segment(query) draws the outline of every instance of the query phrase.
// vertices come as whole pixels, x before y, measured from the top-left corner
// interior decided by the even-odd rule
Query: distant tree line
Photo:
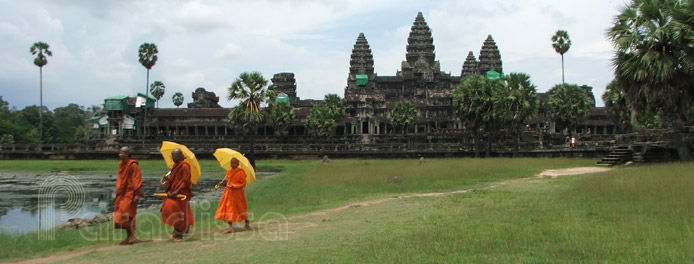
[[[10,108],[10,104],[0,96],[0,144],[25,143],[29,143],[33,144],[40,143],[40,133],[38,124],[40,124],[40,112],[43,118],[43,143],[69,143],[82,142],[92,137],[91,118],[95,112],[101,110],[100,106],[85,107],[72,103],[66,106],[53,109],[53,112],[44,106],[43,110],[39,111],[40,107],[35,105],[29,106],[19,110],[14,107]]]

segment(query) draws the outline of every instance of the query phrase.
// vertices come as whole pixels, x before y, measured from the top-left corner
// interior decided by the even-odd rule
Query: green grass
[[[320,161],[259,161],[259,168],[282,169],[282,173],[274,177],[259,180],[246,188],[249,210],[255,221],[281,215],[288,216],[343,205],[349,202],[397,195],[403,193],[446,191],[479,187],[502,180],[529,177],[549,168],[560,168],[593,165],[595,160],[567,159],[428,159],[426,165],[419,167],[417,160],[334,160],[328,165],[322,165]],[[0,259],[13,259],[43,256],[61,252],[115,243],[123,238],[123,231],[114,231],[109,224],[103,224],[87,234],[99,234],[97,241],[86,240],[77,230],[61,230],[55,241],[39,241],[36,234],[10,237],[5,235],[0,237]],[[54,163],[50,161],[21,161],[17,170],[30,171],[30,168],[91,168],[97,170],[115,166],[118,161],[80,162]],[[157,212],[139,214],[138,219],[138,236],[142,239],[165,237],[171,229],[161,225]],[[404,225],[400,223],[418,223],[417,218],[408,220],[406,215],[376,217],[373,221],[392,223],[381,227],[388,233],[405,236],[412,234],[409,229],[417,225]],[[197,230],[218,229],[221,222],[210,218],[216,208],[216,201],[210,201],[195,208]],[[382,236],[367,235],[383,233],[378,229],[357,240],[357,244],[348,244],[354,239],[343,237],[347,248],[338,250],[348,259],[353,258],[362,242],[377,249],[379,243],[386,245],[386,240],[379,240]],[[429,208],[442,208],[437,219],[443,223],[444,232],[451,224],[461,225],[461,219],[447,219],[444,215],[462,201],[456,201],[447,206],[434,206]],[[141,166],[145,170],[162,165],[153,161],[144,161]],[[203,161],[203,172],[208,166],[217,169],[216,161]],[[400,214],[411,211],[411,205],[403,205]],[[397,259],[406,256],[396,251],[391,256]],[[157,246],[145,243],[136,247],[148,248]],[[477,199],[488,202],[483,191]],[[307,255],[307,260],[322,254],[318,250],[315,255]],[[329,229],[325,234],[340,233]],[[423,258],[427,259],[432,256],[424,253]],[[318,247],[326,249],[331,243]],[[324,241],[324,238],[316,238],[316,242]],[[0,167],[8,166],[4,161]],[[370,261],[380,262],[377,258]]]
[[[694,257],[694,235],[691,230],[694,219],[693,164],[673,164],[620,168],[606,173],[545,179],[534,178],[517,181],[498,187],[442,197],[406,198],[393,200],[375,205],[349,208],[338,212],[295,219],[290,224],[289,240],[271,241],[257,237],[254,232],[244,232],[226,237],[232,240],[218,240],[197,236],[182,244],[166,242],[141,244],[125,249],[99,252],[95,251],[65,262],[90,262],[121,263],[147,260],[158,263],[181,262],[194,263],[237,262],[272,263],[542,263],[690,263]]]

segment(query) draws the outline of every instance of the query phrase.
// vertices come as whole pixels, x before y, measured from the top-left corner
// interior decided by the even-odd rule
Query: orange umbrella
[[[172,159],[171,152],[177,148],[181,149],[185,159],[184,160],[190,165],[191,169],[191,183],[196,184],[201,175],[201,168],[196,158],[194,153],[191,151],[184,145],[173,142],[167,141],[163,141],[160,150],[160,152],[165,160],[167,167],[171,169],[175,164]]]
[[[231,168],[230,162],[233,157],[239,160],[239,168],[243,169],[247,176],[246,180],[247,184],[251,184],[256,180],[255,171],[246,157],[242,154],[232,149],[228,148],[218,148],[213,154],[218,161],[221,167],[226,170],[230,170]]]

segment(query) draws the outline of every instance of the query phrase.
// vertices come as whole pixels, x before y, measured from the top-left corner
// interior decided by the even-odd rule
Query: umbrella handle
[[[165,193],[155,193],[152,195],[156,196],[161,197],[167,197],[169,196]],[[188,197],[187,196],[182,194],[178,194],[177,193],[176,198],[180,198],[180,200],[184,200]]]

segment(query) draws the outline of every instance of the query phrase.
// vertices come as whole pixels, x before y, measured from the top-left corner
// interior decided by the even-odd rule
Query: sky
[[[259,71],[269,81],[275,73],[294,72],[298,96],[303,99],[321,99],[330,92],[343,96],[348,77],[350,55],[359,33],[364,33],[372,49],[376,73],[380,76],[394,76],[405,58],[407,38],[418,12],[422,12],[433,34],[436,56],[442,71],[459,76],[469,50],[477,56],[487,35],[492,34],[500,51],[505,73],[518,72],[529,74],[540,93],[561,82],[561,56],[552,49],[551,37],[559,28],[568,31],[573,44],[565,56],[565,78],[567,83],[592,86],[599,107],[603,105],[601,98],[606,86],[614,78],[611,63],[614,48],[604,35],[625,0],[487,0],[427,1],[405,0],[242,0],[226,1],[150,0],[146,1],[126,0],[113,1],[99,0],[0,0],[0,96],[16,109],[39,104],[39,68],[32,63],[35,56],[28,51],[32,44],[39,41],[48,43],[53,54],[43,68],[43,102],[50,110],[72,103],[87,106],[103,104],[103,99],[109,96],[144,94],[146,87],[146,69],[138,62],[137,50],[142,43],[155,43],[158,48],[158,60],[150,72],[150,83],[158,79],[166,85],[165,93],[159,103],[162,108],[174,107],[170,96],[179,91],[185,96],[184,106],[191,101],[191,93],[199,87],[215,92],[222,107],[234,107],[238,102],[226,100],[228,87],[243,72]]]

